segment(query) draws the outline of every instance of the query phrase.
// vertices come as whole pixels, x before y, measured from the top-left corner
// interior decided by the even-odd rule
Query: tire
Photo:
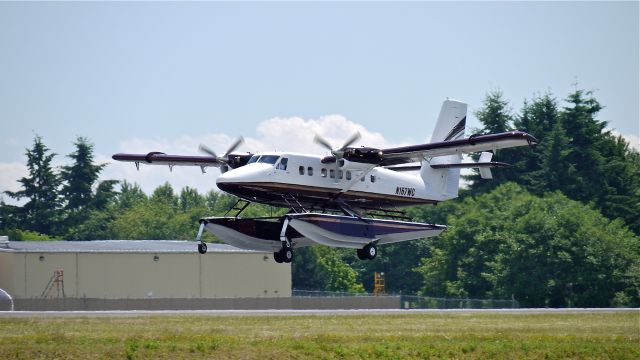
[[[281,254],[282,258],[285,263],[291,263],[291,262],[293,258],[293,253],[291,249],[290,248],[286,248],[286,249],[281,250]]]
[[[368,245],[364,247],[363,252],[367,259],[372,260],[377,256],[377,248],[375,244],[368,244]]]
[[[198,244],[198,252],[201,254],[205,254],[207,251],[207,247],[206,243],[203,242]]]
[[[369,258],[366,256],[366,252],[365,254],[364,249],[357,249],[357,255],[360,260],[366,260]]]
[[[276,262],[277,263],[283,263],[284,261],[283,257],[282,256],[281,252],[274,252],[273,255],[274,259]]]

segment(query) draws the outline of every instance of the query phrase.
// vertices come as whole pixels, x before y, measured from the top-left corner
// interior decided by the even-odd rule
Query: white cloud
[[[635,150],[640,151],[640,136],[636,134],[623,134],[614,129],[607,129],[610,130],[613,135],[617,136],[621,136],[631,145],[629,146],[635,149]]]
[[[28,171],[26,165],[15,162],[10,163],[0,163],[0,198],[9,204],[20,205],[24,204],[27,200],[17,201],[4,194],[4,191],[10,191],[15,192],[21,190],[21,185],[18,180],[28,175]]]
[[[382,148],[401,145],[386,140],[382,134],[369,131],[363,126],[353,122],[340,115],[329,115],[314,119],[306,120],[298,117],[284,118],[274,118],[263,121],[258,126],[257,130],[261,143],[269,147],[260,150],[283,150],[295,152],[308,152],[323,154],[328,152],[326,149],[314,143],[313,139],[316,134],[320,135],[335,147],[341,146],[345,140],[357,131],[363,137],[354,145],[362,145]]]
[[[10,163],[0,163],[0,192],[11,191],[15,192],[21,189],[21,186],[18,180],[28,175],[28,171],[26,165],[15,162]]]

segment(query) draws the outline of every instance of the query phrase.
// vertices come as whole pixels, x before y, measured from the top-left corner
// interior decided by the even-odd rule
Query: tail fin
[[[466,122],[467,104],[458,101],[446,99],[443,103],[434,131],[431,138],[431,142],[437,142],[454,140],[465,136],[464,135]]]
[[[423,159],[421,166],[421,176],[424,182],[426,190],[435,200],[441,201],[457,197],[458,193],[460,173],[460,169],[447,168],[443,169],[433,169],[430,165],[447,163],[448,164],[460,163],[462,158],[461,155],[448,155],[427,159]],[[464,137],[466,122],[467,104],[458,101],[446,99],[443,103],[434,131],[431,138],[431,142],[438,142],[449,141],[459,139]]]

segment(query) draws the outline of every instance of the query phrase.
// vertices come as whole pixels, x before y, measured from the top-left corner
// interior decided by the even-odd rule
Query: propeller
[[[213,157],[218,161],[226,165],[229,163],[229,155],[245,142],[243,138],[244,137],[240,137],[234,141],[227,150],[222,156],[218,156],[212,149],[203,144],[199,144],[199,150]]]
[[[336,160],[342,158],[346,149],[361,138],[361,134],[357,131],[351,135],[344,143],[340,148],[334,149],[328,141],[317,134],[315,135],[314,140],[315,143],[328,149],[336,158]]]

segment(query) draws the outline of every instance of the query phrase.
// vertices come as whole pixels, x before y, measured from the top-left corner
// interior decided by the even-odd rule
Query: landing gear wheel
[[[275,262],[278,263],[283,263],[284,261],[283,257],[281,252],[274,252],[273,254]]]
[[[363,254],[367,259],[372,260],[377,256],[377,249],[376,245],[371,243],[371,244],[366,245],[362,250]]]
[[[365,252],[364,253],[364,249],[357,249],[357,255],[360,260],[367,260],[368,258]]]
[[[290,247],[288,248],[283,248],[280,252],[282,258],[285,263],[291,263],[291,262],[293,258],[293,253],[291,248]]]
[[[201,254],[205,254],[207,251],[207,247],[206,243],[202,242],[198,244],[198,252]]]

